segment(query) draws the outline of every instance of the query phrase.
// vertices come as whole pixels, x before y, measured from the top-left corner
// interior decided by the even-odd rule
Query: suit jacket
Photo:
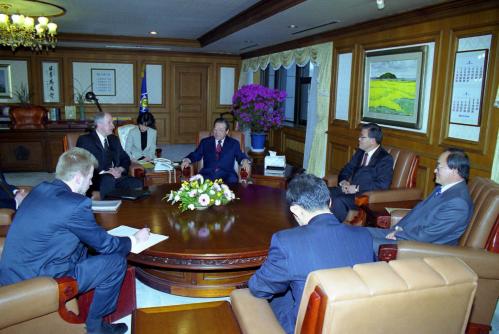
[[[338,183],[344,180],[348,180],[352,185],[359,185],[359,193],[374,190],[384,190],[389,188],[393,177],[393,157],[384,149],[380,146],[373,154],[369,162],[368,166],[361,167],[361,164],[365,151],[358,149],[355,153],[350,161],[341,170],[338,177]]]
[[[76,264],[87,257],[87,246],[102,254],[109,254],[118,253],[126,256],[131,248],[131,242],[128,237],[122,238],[110,236],[103,228],[96,224],[91,208],[91,200],[85,196],[72,192],[68,185],[57,179],[51,182],[44,182],[34,188],[23,201],[23,205],[19,208],[10,227],[5,243],[0,264],[0,286],[40,276],[60,277],[65,276],[74,276],[74,269]]]
[[[142,151],[141,140],[141,134],[140,130],[138,126],[131,129],[128,135],[125,145],[125,149],[126,153],[130,156],[130,158],[138,160],[142,156],[152,159],[156,158],[156,148],[157,132],[155,129],[149,128],[147,130],[147,143],[146,148]]]
[[[459,239],[464,232],[470,221],[473,211],[473,205],[468,190],[466,182],[460,182],[439,195],[435,195],[440,188],[438,187],[423,201],[421,202],[404,217],[397,225],[404,229],[395,233],[397,239],[410,240],[439,244],[457,245]]]
[[[95,130],[94,130],[89,133],[81,136],[78,138],[76,146],[85,149],[94,155],[100,165],[94,171],[94,180],[102,170],[106,170],[111,167],[110,162],[112,161],[115,167],[123,167],[125,171],[123,175],[127,174],[131,162],[129,157],[122,147],[118,137],[114,135],[110,135],[107,137],[110,150],[110,159],[106,158],[106,153]]]
[[[249,159],[246,154],[241,151],[239,141],[228,136],[225,137],[224,143],[218,161],[216,158],[216,145],[214,136],[210,136],[210,137],[202,139],[200,143],[194,152],[190,153],[187,157],[192,163],[203,159],[203,167],[200,172],[205,178],[215,179],[221,177],[225,180],[226,178],[231,179],[237,179],[238,177],[234,169],[234,163],[235,159],[239,163],[245,159]]]
[[[330,268],[349,266],[359,263],[373,262],[374,254],[372,247],[372,238],[366,229],[340,223],[333,214],[322,214],[315,217],[306,225],[278,232],[273,235],[267,259],[261,267],[250,279],[248,285],[253,295],[260,298],[272,299],[271,305],[278,319],[288,333],[292,333],[293,331],[306,279],[309,273],[315,270]]]
[[[7,208],[15,210],[16,208],[16,203],[13,197],[13,191],[18,188],[7,183],[7,182],[2,172],[0,172],[0,182],[2,182],[6,189],[5,191],[2,186],[1,188],[0,186],[0,208]]]

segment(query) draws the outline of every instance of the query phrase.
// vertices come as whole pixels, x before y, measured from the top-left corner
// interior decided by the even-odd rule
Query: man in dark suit
[[[234,163],[235,159],[245,169],[249,172],[250,166],[250,162],[246,154],[241,151],[239,141],[228,136],[229,132],[229,125],[226,119],[218,118],[214,121],[213,135],[207,138],[202,139],[196,150],[183,159],[181,166],[182,170],[187,167],[192,163],[203,159],[203,167],[200,172],[204,177],[212,180],[222,178],[225,183],[238,183],[238,177],[234,168]]]
[[[7,182],[2,172],[0,170],[0,208],[6,208],[16,210],[27,194],[27,193],[24,189],[20,189],[7,183]]]
[[[303,174],[295,177],[289,184],[286,196],[291,211],[300,226],[275,233],[272,237],[268,257],[261,267],[250,279],[248,285],[251,292],[255,297],[270,299],[270,304],[277,318],[287,333],[292,333],[294,328],[299,307],[307,275],[313,271],[321,269],[350,266],[360,263],[373,262],[374,254],[372,250],[372,239],[365,229],[340,223],[329,210],[330,199],[328,189],[324,181],[317,177],[309,174]]]
[[[355,203],[355,198],[356,194],[374,190],[381,190],[388,189],[391,183],[393,175],[393,158],[387,151],[380,146],[382,142],[383,135],[381,127],[374,123],[362,124],[359,140],[359,148],[355,153],[352,158],[343,168],[340,172],[338,178],[338,186],[330,189],[332,204],[332,212],[340,221],[344,221],[349,210],[356,208]]]
[[[123,333],[128,329],[125,324],[104,324],[101,319],[115,309],[119,292],[126,269],[126,258],[133,244],[147,241],[150,229],[144,228],[131,237],[112,237],[103,228],[96,224],[91,208],[91,200],[84,195],[90,186],[94,168],[98,162],[89,152],[80,148],[73,148],[60,156],[56,169],[56,179],[52,182],[44,182],[34,188],[26,198],[16,214],[7,236],[0,264],[0,285],[6,285],[41,276],[59,277],[70,276],[77,280],[79,292],[84,292],[95,288],[95,292],[86,323],[88,333]],[[88,256],[86,247],[91,247],[98,255]]]
[[[96,128],[88,134],[80,136],[77,141],[77,146],[87,150],[94,155],[98,162],[98,166],[94,171],[94,175],[92,179],[93,186],[90,190],[96,189],[100,191],[100,196],[103,199],[116,188],[127,189],[135,189],[142,188],[143,184],[140,180],[128,175],[128,170],[131,162],[129,157],[122,147],[118,137],[113,134],[114,126],[112,116],[108,113],[97,113],[94,118]]]
[[[436,183],[440,184],[425,200],[421,202],[395,226],[389,229],[368,228],[374,239],[373,247],[377,253],[380,244],[394,243],[398,240],[411,240],[439,244],[456,245],[467,227],[473,213],[473,206],[466,183],[469,175],[470,162],[467,155],[463,150],[451,148],[442,153],[439,157],[434,171],[436,176]]]

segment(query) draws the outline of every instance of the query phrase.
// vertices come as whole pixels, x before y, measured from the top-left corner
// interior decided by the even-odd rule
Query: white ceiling
[[[52,19],[59,25],[59,33],[71,33],[143,37],[151,38],[150,31],[158,31],[157,37],[195,40],[259,1],[255,0],[74,0],[44,0],[66,8],[66,14]],[[169,45],[145,45],[140,43],[114,42],[86,42],[60,41],[58,46],[73,47],[125,48],[136,49],[182,51],[191,52],[239,54],[288,41],[343,27],[445,2],[449,0],[385,0],[385,9],[377,10],[376,0],[308,0],[203,47],[198,48]],[[335,19],[340,22],[296,34],[292,33],[329,23]],[[298,25],[295,29],[288,28],[290,24]]]

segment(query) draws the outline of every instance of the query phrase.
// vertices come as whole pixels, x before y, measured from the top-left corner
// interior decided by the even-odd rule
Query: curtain
[[[295,64],[302,67],[310,61],[318,67],[317,80],[316,106],[315,115],[316,125],[311,134],[312,138],[312,142],[310,149],[310,153],[306,164],[308,172],[320,177],[324,177],[325,167],[325,160],[327,136],[326,132],[328,125],[329,106],[331,82],[332,56],[333,43],[331,42],[298,49],[290,50],[243,60],[241,73],[238,85],[240,87],[246,84],[248,79],[246,72],[255,72],[259,70],[265,70],[269,65],[273,70],[277,70],[282,66],[287,69]]]

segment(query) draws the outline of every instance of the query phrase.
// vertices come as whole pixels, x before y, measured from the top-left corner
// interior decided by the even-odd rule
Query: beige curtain
[[[277,70],[282,66],[287,69],[295,64],[299,66],[304,66],[310,61],[319,68],[318,74],[317,95],[316,126],[313,132],[313,141],[308,163],[307,171],[320,177],[324,177],[325,165],[325,158],[327,137],[326,133],[328,122],[331,80],[332,58],[333,43],[326,43],[313,46],[286,51],[243,60],[241,73],[239,83],[239,87],[243,86],[247,81],[246,73],[250,71],[255,72],[259,70],[265,70],[269,65],[273,70]]]

